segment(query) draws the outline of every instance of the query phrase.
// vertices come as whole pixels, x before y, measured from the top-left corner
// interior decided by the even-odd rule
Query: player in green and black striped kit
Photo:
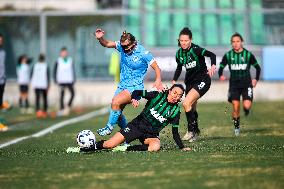
[[[181,73],[183,65],[186,69],[186,73],[184,82],[186,86],[186,96],[183,105],[186,115],[188,123],[188,131],[183,138],[183,140],[189,140],[189,142],[193,142],[197,139],[197,135],[199,135],[200,131],[198,127],[198,115],[196,109],[198,99],[202,97],[209,89],[211,84],[211,78],[214,74],[216,69],[216,55],[213,53],[192,43],[192,33],[190,29],[186,27],[180,31],[178,43],[179,47],[180,47],[176,53],[176,57],[177,67],[172,82],[175,83],[178,79]],[[211,63],[211,68],[207,70],[207,67],[205,61],[205,56],[210,57]]]
[[[256,85],[260,75],[261,69],[254,55],[249,51],[243,47],[243,37],[238,33],[234,33],[231,38],[232,49],[223,56],[218,73],[219,73],[220,80],[224,81],[226,78],[223,74],[223,70],[226,65],[228,65],[230,71],[229,92],[228,97],[228,101],[232,103],[233,107],[233,111],[232,116],[234,124],[235,130],[235,135],[238,136],[240,132],[240,97],[242,94],[243,102],[243,108],[246,116],[248,115],[252,104],[253,96],[253,89]],[[256,77],[253,79],[251,79],[250,70],[251,66],[255,67],[256,71]]]
[[[175,84],[167,91],[161,92],[153,91],[149,92],[145,90],[135,90],[132,94],[132,105],[136,108],[139,104],[138,100],[142,97],[148,100],[143,110],[137,117],[127,124],[126,128],[122,129],[107,141],[102,140],[98,142],[90,148],[84,149],[85,148],[77,149],[79,148],[71,149],[67,150],[67,152],[92,151],[113,148],[118,151],[158,151],[160,148],[160,144],[159,133],[163,128],[169,124],[172,124],[172,131],[173,137],[179,148],[185,151],[191,150],[189,148],[185,148],[180,138],[178,131],[179,122],[180,118],[180,108],[179,103],[182,97],[184,92],[184,87],[180,84]],[[137,139],[139,139],[142,145],[125,146],[117,146],[125,141],[129,143]]]

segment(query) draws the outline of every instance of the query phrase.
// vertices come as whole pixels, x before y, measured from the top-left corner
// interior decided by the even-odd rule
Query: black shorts
[[[120,133],[125,137],[125,141],[128,143],[129,143],[137,139],[139,139],[141,143],[144,143],[145,139],[150,138],[159,138],[159,133],[156,131],[154,131],[151,124],[140,116],[137,116],[137,117],[127,124],[126,128],[120,130]]]
[[[209,89],[211,85],[211,79],[209,75],[208,74],[204,74],[202,78],[194,80],[188,84],[186,82],[186,96],[193,87],[199,94],[201,98]]]
[[[231,100],[235,100],[240,101],[240,97],[241,95],[243,100],[248,100],[253,101],[253,87],[250,85],[246,87],[238,87],[230,84],[229,88],[228,97],[228,101],[231,102],[233,101]]]
[[[28,85],[20,85],[19,88],[21,93],[27,93],[29,88]]]

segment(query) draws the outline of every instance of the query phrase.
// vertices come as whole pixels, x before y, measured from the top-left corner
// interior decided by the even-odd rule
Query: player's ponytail
[[[123,41],[129,40],[130,42],[130,44],[137,44],[137,43],[136,39],[134,35],[125,31],[124,30],[121,36],[120,41],[121,42],[125,42]]]

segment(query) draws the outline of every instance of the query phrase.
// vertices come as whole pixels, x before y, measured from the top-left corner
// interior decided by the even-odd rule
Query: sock
[[[240,124],[240,117],[236,118],[233,118],[233,121],[235,128],[239,128]]]
[[[244,112],[245,112],[245,116],[247,116],[249,114],[250,110],[250,109],[243,108]]]
[[[19,98],[19,107],[22,108],[23,106],[22,98]]]
[[[118,126],[122,129],[124,129],[126,127],[127,123],[127,121],[124,115],[122,114],[121,114],[118,119]]]
[[[148,151],[148,146],[150,145],[146,144],[141,144],[143,145],[135,145],[127,147],[127,150],[125,151]]]
[[[25,99],[25,108],[29,108],[29,103],[28,99]]]
[[[197,111],[194,111],[195,121],[195,127],[194,125],[195,129],[195,132],[199,134],[200,134],[200,131],[198,127],[198,115]]]
[[[186,114],[188,125],[188,131],[190,132],[194,132],[192,131],[196,130],[196,123],[195,119],[196,119],[193,111],[188,111],[190,112],[186,112]]]
[[[122,112],[121,110],[111,110],[109,116],[108,122],[107,125],[110,125],[114,127],[115,124],[117,123],[118,119],[120,116]]]
[[[95,145],[92,146],[88,148],[81,148],[79,149],[83,152],[87,152],[100,150],[105,149],[103,146],[103,142],[104,144],[105,140],[102,140],[97,142],[96,141]]]
[[[198,119],[198,115],[197,111],[194,111],[194,113],[196,120]]]

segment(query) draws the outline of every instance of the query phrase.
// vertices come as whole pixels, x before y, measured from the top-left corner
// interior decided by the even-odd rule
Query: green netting
[[[158,21],[159,35],[157,36],[158,38],[157,45],[164,46],[169,46],[170,44],[170,31],[169,27],[170,19],[170,14],[166,12],[163,12],[158,15]]]
[[[177,0],[179,1],[174,1],[173,6],[175,8],[185,8],[186,6],[186,0]]]
[[[156,16],[155,13],[149,12],[146,16],[146,20],[147,24],[146,29],[147,34],[146,35],[146,45],[149,46],[155,46],[156,44],[156,33],[157,35],[156,26],[156,19],[155,21]]]
[[[158,2],[159,8],[162,8],[160,9],[165,8],[167,9],[170,8],[171,4],[171,0],[159,0]]]
[[[139,9],[140,7],[140,0],[132,0],[127,2],[130,4],[128,4],[130,9]]]

